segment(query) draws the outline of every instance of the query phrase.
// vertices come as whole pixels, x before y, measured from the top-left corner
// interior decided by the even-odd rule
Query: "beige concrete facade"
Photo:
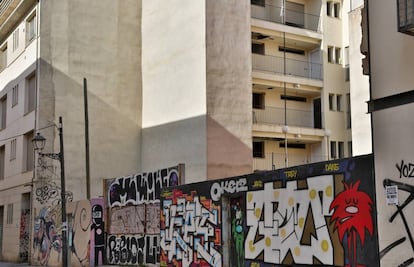
[[[47,168],[42,168],[31,152],[31,140],[37,131],[48,139],[44,152],[59,152],[58,119],[62,115],[65,159],[66,189],[75,202],[87,197],[86,179],[83,83],[87,79],[89,113],[91,197],[103,196],[102,179],[159,169],[183,163],[185,167],[185,183],[235,176],[259,170],[267,170],[336,158],[350,156],[351,129],[347,126],[348,115],[347,97],[350,85],[345,79],[346,64],[343,60],[348,40],[348,1],[330,1],[328,13],[328,2],[311,0],[285,1],[268,0],[264,1],[233,0],[223,1],[197,0],[153,0],[149,1],[121,0],[58,1],[54,0],[9,0],[0,2],[0,25],[0,52],[6,48],[6,66],[0,65],[0,100],[7,96],[7,126],[0,131],[0,156],[4,144],[5,165],[4,180],[0,180],[0,220],[7,246],[1,246],[1,259],[11,261],[25,261],[27,257],[35,264],[44,264],[33,244],[19,243],[17,237],[26,231],[33,241],[34,224],[44,205],[41,198],[52,198],[45,190],[57,190],[52,200],[59,200],[60,162],[46,159]],[[15,85],[19,84],[18,105],[13,104]],[[52,267],[60,264],[57,253],[48,262]],[[8,158],[16,143],[16,158],[12,160]],[[21,222],[29,209],[29,226]],[[30,96],[35,98],[33,109],[28,110]],[[259,155],[255,154],[258,144],[262,145]],[[15,48],[16,34],[21,42]],[[17,142],[13,145],[9,138],[14,136]],[[27,94],[33,88],[36,94]]]
[[[401,266],[412,263],[414,255],[413,242],[413,224],[414,218],[412,197],[414,190],[414,181],[411,174],[412,170],[414,144],[412,140],[412,116],[414,108],[412,101],[414,86],[413,66],[414,58],[414,37],[405,33],[398,31],[398,15],[408,14],[412,19],[414,14],[413,6],[407,5],[411,8],[403,8],[403,1],[387,1],[365,1],[365,7],[368,12],[366,33],[364,37],[368,42],[368,53],[370,76],[370,110],[372,114],[373,142],[377,199],[379,247],[381,257],[380,260],[381,266]],[[396,186],[397,204],[387,204],[386,186]],[[397,9],[397,2],[399,2],[401,10]]]

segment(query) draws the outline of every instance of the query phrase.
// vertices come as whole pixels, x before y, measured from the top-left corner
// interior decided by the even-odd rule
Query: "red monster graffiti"
[[[354,185],[350,184],[349,185],[344,182],[345,190],[338,194],[330,205],[330,211],[334,210],[330,221],[335,223],[335,227],[338,231],[340,240],[344,242],[344,237],[346,232],[347,238],[348,262],[347,267],[361,267],[365,265],[357,264],[357,233],[358,235],[362,246],[364,245],[365,237],[365,228],[372,237],[373,233],[373,222],[371,213],[373,202],[369,196],[364,192],[357,190],[361,181],[357,181]]]

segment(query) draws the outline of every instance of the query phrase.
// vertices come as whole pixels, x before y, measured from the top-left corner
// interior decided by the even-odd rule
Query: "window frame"
[[[263,141],[258,141],[253,140],[252,149],[253,158],[265,158],[265,142]]]
[[[36,12],[33,12],[26,20],[26,30],[25,28],[26,34],[26,45],[30,43],[31,43],[31,41],[35,39],[37,35],[37,24],[36,20],[37,16],[36,17]]]
[[[10,141],[10,159],[8,160],[12,161],[16,159],[17,147],[17,139],[15,138]]]
[[[17,85],[13,86],[12,91],[12,107],[16,106],[18,103],[19,88],[19,84],[15,84]]]

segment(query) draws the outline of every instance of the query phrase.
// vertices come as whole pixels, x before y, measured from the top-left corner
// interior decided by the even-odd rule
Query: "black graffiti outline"
[[[391,180],[387,178],[388,179],[384,179],[383,184],[384,188],[387,186],[397,186],[399,190],[407,191],[409,195],[405,201],[400,205],[396,205],[397,210],[394,213],[390,218],[389,221],[391,223],[393,222],[397,215],[400,215],[408,236],[411,246],[414,252],[414,240],[409,227],[407,220],[403,211],[406,206],[411,203],[414,199],[414,186],[407,184]],[[399,243],[405,242],[400,239],[395,242],[380,252],[381,257],[394,247],[398,245],[397,242],[402,241]],[[404,267],[402,266],[407,266],[413,262],[414,258],[410,258],[398,266]]]

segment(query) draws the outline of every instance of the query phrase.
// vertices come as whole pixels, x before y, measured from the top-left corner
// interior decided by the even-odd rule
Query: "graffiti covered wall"
[[[149,265],[159,265],[160,241],[160,205],[159,196],[162,188],[179,185],[181,176],[180,171],[184,166],[178,166],[147,173],[139,173],[134,175],[107,180],[106,185],[106,196],[108,207],[108,232],[105,252],[107,263],[111,264],[132,265],[142,264]]]
[[[222,180],[210,181],[164,189],[161,195],[160,254],[160,266],[264,266],[307,265],[340,266],[378,266],[378,245],[372,156],[363,156],[355,158],[307,165],[269,172],[257,173]]]
[[[413,212],[414,208],[414,163],[405,159],[396,161],[393,165],[387,167],[383,166],[377,166],[377,168],[384,168],[385,170],[381,171],[377,183],[377,191],[378,205],[381,209],[381,216],[379,216],[380,256],[382,266],[389,266],[392,264],[397,264],[402,267],[411,266],[414,262],[414,226],[413,222],[414,218]]]

